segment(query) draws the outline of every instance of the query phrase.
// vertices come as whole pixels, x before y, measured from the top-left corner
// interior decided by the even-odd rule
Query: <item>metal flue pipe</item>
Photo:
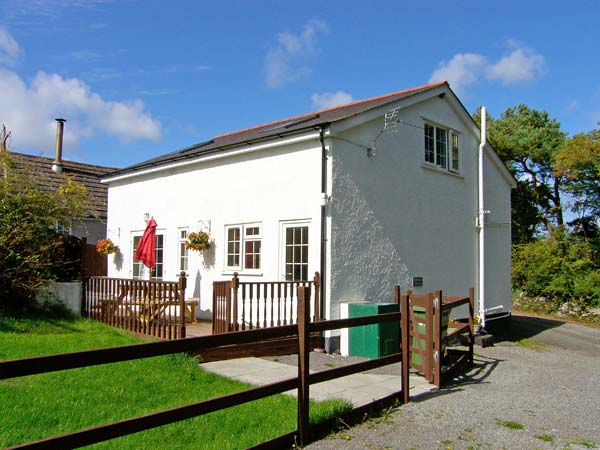
[[[56,119],[57,125],[56,137],[55,158],[52,167],[53,171],[58,173],[62,172],[62,150],[63,140],[64,124],[67,120],[60,118]]]

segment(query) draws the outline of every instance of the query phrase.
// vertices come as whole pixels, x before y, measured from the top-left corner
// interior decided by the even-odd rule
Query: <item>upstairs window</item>
[[[459,154],[459,134],[453,130],[435,125],[425,123],[424,128],[424,159],[426,163],[430,164],[442,169],[458,172],[460,168],[459,165],[460,161]]]
[[[245,224],[241,225],[226,226],[226,239],[227,243],[226,258],[226,270],[257,270],[261,268],[261,245],[262,241],[260,224]]]

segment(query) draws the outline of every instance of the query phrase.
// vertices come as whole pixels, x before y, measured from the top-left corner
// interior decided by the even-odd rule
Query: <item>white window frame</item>
[[[460,173],[461,167],[461,150],[460,133],[449,127],[441,125],[429,120],[424,119],[423,136],[423,160],[425,165],[439,169],[455,173]],[[433,128],[433,136],[428,138],[433,140],[433,161],[428,161],[428,154],[432,153],[427,148],[427,127]],[[454,144],[456,142],[457,158],[454,158]],[[439,135],[443,132],[445,136],[443,140],[439,139]],[[446,148],[441,149],[442,145]],[[456,161],[456,167],[454,164]]]
[[[189,227],[178,227],[178,266],[179,272],[183,271],[188,272],[189,268],[189,249],[185,248],[185,244],[188,239]]]
[[[239,224],[225,225],[225,244],[224,267],[226,272],[230,272],[237,271],[246,274],[261,274],[263,265],[262,250],[262,223],[256,222],[244,223]],[[238,251],[238,263],[230,265],[229,260],[230,253],[229,250],[230,245],[229,234],[229,230],[238,229],[239,231]],[[251,254],[258,255],[258,260],[259,266],[255,268],[251,268],[247,267],[246,257]],[[246,248],[246,244],[252,242],[258,243],[259,248],[257,253],[249,253]],[[258,234],[248,234],[250,230],[258,228]]]
[[[461,143],[460,134],[456,131],[451,129],[449,135],[450,133],[449,146],[449,159],[448,157],[449,165],[449,170],[456,173],[460,173],[461,167]],[[454,145],[456,142],[456,167],[454,167]]]
[[[286,282],[287,278],[286,256],[287,244],[286,240],[287,230],[290,228],[307,227],[308,231],[308,235],[306,265],[307,266],[306,279],[310,281],[310,253],[311,233],[310,220],[302,219],[304,220],[280,221],[280,279]]]
[[[162,247],[156,247],[156,252],[162,252],[162,261],[156,263],[161,266],[162,276],[160,277],[152,276],[152,272],[157,269],[149,269],[142,263],[134,258],[133,255],[135,251],[134,243],[136,238],[141,238],[144,232],[142,231],[132,232],[131,245],[131,276],[133,279],[146,280],[155,280],[162,281],[165,277],[165,249],[166,247],[165,230],[157,230],[155,240],[158,236],[162,236]],[[139,265],[139,276],[134,276],[134,266]]]

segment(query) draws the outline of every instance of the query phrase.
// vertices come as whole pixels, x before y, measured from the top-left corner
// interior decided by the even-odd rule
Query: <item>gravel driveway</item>
[[[309,449],[564,449],[598,448],[600,444],[600,330],[569,323],[534,317],[514,316],[511,332],[499,338],[492,348],[476,348],[475,367],[466,377],[443,389],[421,398],[381,416],[330,436],[307,447]]]

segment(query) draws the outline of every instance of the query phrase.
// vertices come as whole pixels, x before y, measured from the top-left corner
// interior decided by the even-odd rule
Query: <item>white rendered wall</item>
[[[484,183],[484,195],[485,209],[491,212],[486,217],[485,237],[486,253],[485,264],[485,306],[486,310],[500,306],[504,308],[491,310],[488,315],[500,314],[510,312],[512,308],[511,283],[511,228],[510,224],[511,218],[511,189],[495,163],[495,159],[490,152],[486,152],[484,163],[485,178]]]
[[[339,137],[346,140],[331,138],[333,174],[331,212],[332,221],[331,276],[331,318],[338,318],[338,302],[369,300],[383,302],[393,301],[393,285],[400,284],[403,290],[410,288],[416,293],[442,289],[446,295],[467,295],[470,287],[477,287],[477,232],[475,226],[477,206],[477,157],[479,134],[456,105],[451,106],[447,100],[436,97],[403,109],[399,118],[404,121],[396,133],[382,135],[377,142],[376,158],[367,158],[365,149],[354,144],[369,146],[383,126],[383,117],[344,132]],[[424,119],[460,132],[460,175],[453,174],[427,166],[424,162]],[[510,255],[510,236],[500,228],[492,239],[488,257],[502,260],[501,264],[490,267],[490,271],[501,271],[495,283],[491,283],[488,292],[491,304],[498,291],[504,303],[511,299],[504,299],[504,292],[510,289],[510,266],[505,263],[506,252]],[[508,183],[497,176],[498,180],[491,178],[489,182],[502,184],[495,192],[493,203],[502,208],[502,217],[508,204],[510,212],[510,189]],[[411,288],[412,277],[423,277],[423,287]],[[462,316],[460,311],[452,316]]]
[[[157,222],[157,233],[164,233],[165,258],[163,280],[174,280],[178,279],[178,228],[188,227],[190,231],[209,230],[214,242],[210,251],[200,253],[190,251],[187,289],[186,296],[200,298],[200,315],[210,319],[212,306],[212,282],[231,279],[233,272],[225,269],[225,225],[259,223],[262,227],[261,271],[250,275],[240,270],[241,281],[275,281],[284,279],[281,263],[282,240],[281,229],[283,221],[307,221],[309,226],[309,279],[319,269],[320,255],[320,177],[321,149],[317,138],[306,142],[244,154],[119,181],[109,182],[109,204],[108,236],[120,246],[122,257],[109,256],[108,275],[112,277],[132,277],[132,233],[142,233],[145,227],[144,213],[149,213]]]

